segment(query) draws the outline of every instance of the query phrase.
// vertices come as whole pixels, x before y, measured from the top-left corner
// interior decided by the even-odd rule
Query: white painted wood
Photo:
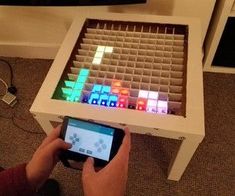
[[[171,160],[172,161],[169,167],[168,174],[168,180],[170,180],[179,181],[183,174],[185,170],[193,155],[197,148],[200,143],[200,141],[197,142],[189,140],[192,138],[188,138],[184,140],[183,140],[179,149],[176,153],[176,157]]]
[[[223,73],[234,73],[233,68],[229,68],[214,66],[212,66],[212,62],[216,52],[220,40],[227,21],[227,18],[230,16],[234,0],[218,0],[216,5],[215,8],[212,20],[211,19],[211,24],[208,30],[207,36],[205,40],[205,46],[204,44],[205,50],[204,63],[204,71],[208,71],[217,72],[221,71]],[[231,70],[232,72],[229,71]]]
[[[0,56],[16,56],[34,58],[54,58],[56,54],[56,49],[53,49],[49,46],[56,46],[61,44],[76,14],[83,14],[91,12],[102,12],[107,13],[111,12],[120,13],[148,14],[155,15],[178,16],[196,17],[200,18],[202,26],[201,31],[203,41],[206,34],[215,2],[215,0],[167,0],[169,1],[161,0],[148,0],[148,4],[111,6],[81,7],[40,7],[8,6],[0,6],[0,19],[1,23],[0,36],[0,49],[2,46],[2,42],[9,45],[4,45],[0,52]],[[32,51],[36,51],[33,53],[28,53],[30,45],[25,45],[28,47],[18,47],[24,43],[32,43]],[[48,46],[49,49],[45,49],[44,56],[42,56],[43,52],[41,45]],[[38,44],[38,55],[37,53],[36,48]],[[46,52],[50,51],[51,56]]]
[[[170,175],[170,179],[177,180],[183,172],[187,165],[187,160],[189,161],[193,153],[196,149],[196,143],[199,144],[203,138],[205,133],[204,126],[204,116],[203,93],[201,51],[200,23],[198,19],[181,17],[169,17],[148,15],[96,13],[92,14],[86,13],[88,14],[79,14],[69,30],[48,73],[30,110],[34,114],[36,115],[36,119],[40,118],[42,126],[45,128],[47,133],[50,132],[48,122],[44,119],[57,121],[61,121],[60,116],[70,116],[85,119],[91,119],[98,122],[102,122],[116,126],[122,126],[124,124],[130,127],[131,131],[143,134],[151,134],[155,136],[178,139],[183,136],[188,141],[193,142],[194,150],[192,146],[190,157],[187,153],[184,157],[185,150],[183,145],[180,150],[179,156],[177,156],[176,163],[171,169]],[[76,41],[83,24],[87,17],[97,19],[102,19],[145,22],[151,22],[171,24],[179,24],[188,25],[189,32],[188,41],[187,81],[186,106],[186,117],[173,115],[164,115],[141,112],[134,110],[124,110],[119,108],[97,107],[87,104],[75,103],[51,99],[52,96]],[[178,163],[181,159],[184,163],[179,172],[175,171],[174,170],[179,168]]]

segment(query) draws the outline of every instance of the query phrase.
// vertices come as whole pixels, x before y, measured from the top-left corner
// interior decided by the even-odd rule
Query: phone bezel
[[[77,118],[66,116],[65,116],[63,121],[61,129],[60,138],[64,140],[67,130],[68,123],[69,119],[77,120],[89,123],[94,124],[105,127],[112,128],[114,129],[113,140],[110,152],[109,161],[107,161],[91,156],[90,156],[67,150],[62,152],[60,156],[61,159],[65,166],[70,166],[68,160],[72,160],[80,162],[82,162],[86,161],[87,157],[93,157],[94,159],[94,165],[98,167],[103,167],[109,163],[114,157],[117,153],[121,145],[125,134],[123,130],[113,127],[99,123],[94,122]]]

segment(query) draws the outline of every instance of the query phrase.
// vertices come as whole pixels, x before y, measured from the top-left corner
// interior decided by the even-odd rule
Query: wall
[[[98,12],[102,11],[109,12],[152,14],[176,16],[185,16],[200,17],[202,25],[202,41],[204,39],[213,9],[215,0],[169,0],[149,0],[147,4],[141,5],[110,6],[90,7],[18,7],[0,6],[0,56],[17,56],[33,58],[53,58],[55,55],[75,15],[84,12]]]

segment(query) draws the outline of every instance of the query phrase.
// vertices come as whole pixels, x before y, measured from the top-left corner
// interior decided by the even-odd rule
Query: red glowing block
[[[126,108],[128,105],[128,97],[124,96],[120,96],[122,97],[119,97],[118,101],[117,106],[121,108]]]
[[[147,99],[141,98],[140,97],[137,101],[137,104],[136,109],[139,110],[146,110],[147,103]]]

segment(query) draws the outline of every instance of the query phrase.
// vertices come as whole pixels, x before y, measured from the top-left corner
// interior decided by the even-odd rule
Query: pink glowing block
[[[157,104],[157,113],[163,114],[167,114],[168,106],[168,105],[167,101],[163,101],[159,100]]]

